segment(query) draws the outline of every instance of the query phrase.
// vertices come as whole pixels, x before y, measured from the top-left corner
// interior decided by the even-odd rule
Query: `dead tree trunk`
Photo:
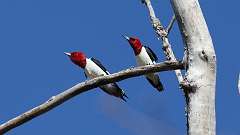
[[[186,67],[187,69],[185,79],[185,85],[183,85],[184,90],[186,98],[186,107],[188,131],[188,135],[216,135],[215,101],[215,95],[216,73],[216,57],[213,45],[210,34],[199,4],[197,0],[171,0],[172,5],[181,31],[183,40],[185,43],[187,50],[186,51],[187,56]]]

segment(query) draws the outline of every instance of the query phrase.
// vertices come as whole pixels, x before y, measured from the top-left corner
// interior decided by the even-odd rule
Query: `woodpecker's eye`
[[[75,57],[79,56],[78,53],[72,53],[72,56]]]
[[[78,55],[75,53],[73,53],[74,58],[76,56]]]

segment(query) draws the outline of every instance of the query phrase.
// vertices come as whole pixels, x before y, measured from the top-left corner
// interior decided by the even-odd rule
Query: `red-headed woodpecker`
[[[84,69],[84,71],[86,78],[92,78],[90,79],[100,76],[108,75],[110,74],[106,69],[101,63],[101,62],[94,58],[86,58],[85,54],[81,52],[77,52],[67,53],[65,52],[66,55],[70,58],[72,62],[83,69]],[[118,97],[125,101],[127,100],[124,97],[128,98],[124,91],[115,83],[109,83],[111,84],[107,84],[99,87],[103,90],[103,91],[107,93],[116,97]]]
[[[136,38],[124,36],[124,37],[129,43],[133,50],[135,54],[136,59],[138,66],[142,66],[146,65],[155,64],[158,59],[156,55],[151,49],[152,48],[146,47],[148,46],[143,46],[138,38]],[[148,74],[147,73],[146,78],[150,83],[151,85],[159,91],[162,91],[164,89],[159,77],[156,73],[151,73],[153,74]]]

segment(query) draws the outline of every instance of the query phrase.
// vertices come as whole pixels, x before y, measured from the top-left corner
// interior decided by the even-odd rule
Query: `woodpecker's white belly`
[[[138,66],[141,66],[154,64],[156,63],[152,61],[145,48],[146,47],[143,47],[139,55],[136,56],[136,59]],[[157,81],[154,77],[154,73],[149,73],[151,74],[146,74],[145,76],[152,80],[154,83]]]
[[[146,47],[143,47],[139,55],[136,56],[136,59],[138,66],[141,66],[153,64],[153,63],[145,48]]]
[[[87,63],[85,67],[85,72],[87,76],[87,77],[91,78],[91,79],[96,77],[101,76],[107,75],[101,68],[90,59],[86,59],[86,63]]]

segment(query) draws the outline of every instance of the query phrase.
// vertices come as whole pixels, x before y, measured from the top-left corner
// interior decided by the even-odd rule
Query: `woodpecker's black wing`
[[[84,74],[86,78],[88,78],[86,72],[84,70]]]
[[[92,57],[91,60],[97,65],[107,74],[109,74],[109,73],[105,67],[104,67],[100,61]]]
[[[157,55],[153,52],[151,48],[147,46],[144,46],[147,52],[151,59],[151,60],[156,62],[158,60]]]

